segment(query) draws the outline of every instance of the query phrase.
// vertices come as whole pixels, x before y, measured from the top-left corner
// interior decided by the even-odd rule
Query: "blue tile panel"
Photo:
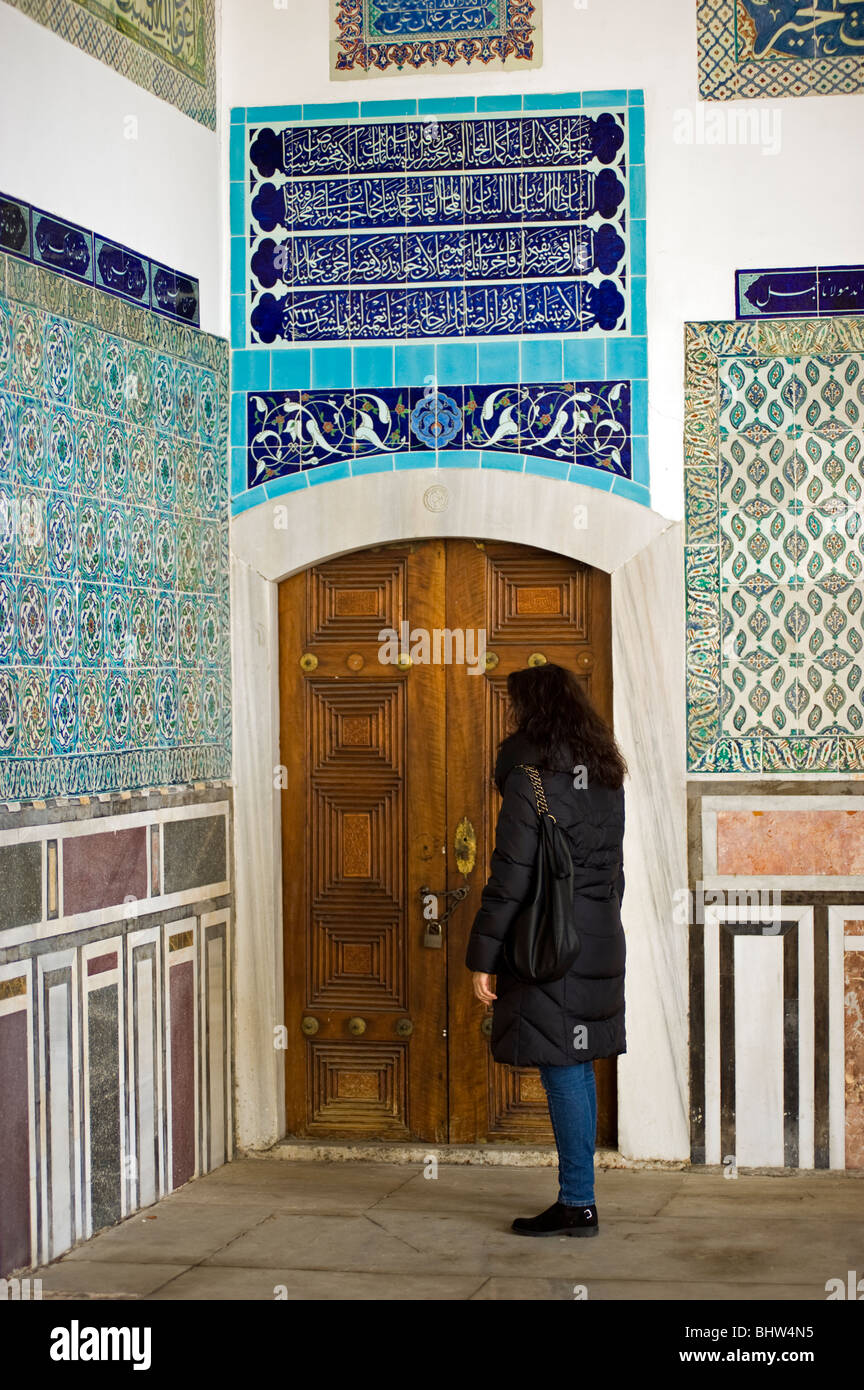
[[[24,260],[0,255],[0,801],[95,793],[229,776],[231,714],[229,638],[227,426],[228,352],[224,343]],[[242,487],[246,447],[236,447],[234,486]]]
[[[845,266],[742,270],[736,271],[736,317],[741,320],[768,317],[776,318],[805,316],[824,317],[864,313],[864,266]]]
[[[469,116],[348,120],[325,123],[282,123],[250,128],[247,184],[232,183],[232,232],[237,233],[238,199],[246,198],[244,240],[236,243],[233,284],[249,284],[249,343],[382,341],[547,334],[626,334],[631,331],[628,284],[629,234],[629,158],[643,161],[641,123],[629,154],[626,92],[620,106],[537,115],[495,113]],[[633,108],[633,118],[641,122],[643,108]]]
[[[200,323],[199,280],[165,266],[100,235],[8,195],[0,194],[0,251],[22,258],[74,280],[92,286],[178,322],[196,326]]]
[[[445,72],[531,68],[540,64],[540,7],[525,0],[450,0],[446,5],[429,0],[377,0],[359,5],[356,0],[330,0],[332,32],[336,35],[331,44],[331,74],[337,78],[367,78],[398,71]]]
[[[364,103],[355,119],[341,106],[247,110],[245,180],[232,183],[237,234],[232,239],[233,442],[247,451],[244,475],[233,469],[235,510],[245,509],[291,478],[316,480],[410,467],[504,467],[615,490],[648,504],[645,260],[644,100],[642,91],[445,98]],[[587,426],[580,425],[577,392],[588,390]]]
[[[554,382],[548,383],[445,385],[436,390],[424,387],[319,390],[246,394],[248,453],[245,486],[251,489],[281,477],[336,464],[392,454],[400,467],[404,456],[419,450],[426,455],[458,451],[461,455],[492,451],[524,459],[543,459],[562,464],[561,477],[572,464],[628,479],[632,474],[631,435],[631,388],[629,382]]]

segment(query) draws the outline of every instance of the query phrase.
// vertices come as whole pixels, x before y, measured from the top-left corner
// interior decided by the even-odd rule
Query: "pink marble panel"
[[[845,973],[844,987],[845,1029],[846,1168],[864,1168],[864,939],[861,951],[846,951],[844,955]],[[864,937],[864,920],[844,922],[844,934]]]
[[[717,812],[717,867],[720,874],[759,875],[864,875],[864,810],[784,811],[735,810]]]
[[[66,915],[122,904],[125,900],[141,900],[147,897],[146,829],[142,826],[118,831],[68,837],[63,843],[63,908]]]

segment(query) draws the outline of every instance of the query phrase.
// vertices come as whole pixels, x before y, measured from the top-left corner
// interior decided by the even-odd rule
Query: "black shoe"
[[[517,1234],[535,1237],[567,1236],[580,1237],[592,1237],[598,1235],[599,1227],[596,1205],[573,1207],[556,1202],[541,1214],[533,1218],[518,1218],[513,1221],[511,1228]]]

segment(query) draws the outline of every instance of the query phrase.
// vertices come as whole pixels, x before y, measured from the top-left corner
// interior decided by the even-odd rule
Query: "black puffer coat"
[[[520,1066],[565,1065],[626,1052],[624,1004],[625,945],[619,905],[624,889],[622,846],[624,827],[624,790],[595,785],[575,789],[573,771],[564,758],[554,760],[556,769],[546,770],[537,762],[537,752],[523,734],[514,734],[501,745],[494,778],[503,798],[497,825],[490,873],[472,929],[466,956],[468,969],[497,975],[491,1044],[494,1060]],[[538,815],[529,775],[517,766],[522,763],[538,765],[550,811],[570,840],[575,873],[575,908],[582,945],[573,968],[560,980],[541,985],[520,983],[507,969],[501,947],[521,903],[528,898],[538,839]],[[586,1032],[573,1033],[582,1024]]]

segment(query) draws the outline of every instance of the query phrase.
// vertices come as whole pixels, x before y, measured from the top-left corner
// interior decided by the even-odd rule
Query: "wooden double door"
[[[289,1134],[349,1139],[548,1143],[554,1142],[538,1072],[495,1064],[488,1049],[489,1018],[474,997],[464,952],[487,874],[500,798],[492,782],[497,746],[507,730],[506,676],[543,658],[574,669],[602,713],[611,719],[610,583],[607,574],[551,553],[496,542],[427,540],[380,547],[340,557],[285,580],[279,594],[287,1130]],[[615,1059],[594,1063],[598,1087],[598,1144],[616,1143]]]

